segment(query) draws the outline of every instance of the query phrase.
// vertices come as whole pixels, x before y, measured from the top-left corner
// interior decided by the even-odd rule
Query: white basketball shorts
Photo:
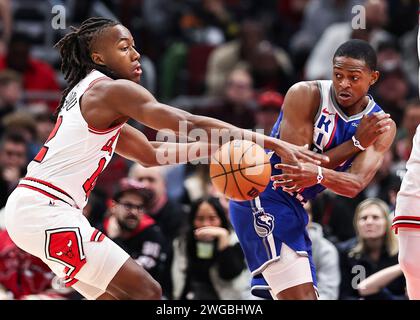
[[[104,293],[108,285],[118,271],[129,257],[127,253],[98,230],[92,227],[80,209],[71,206],[63,201],[55,200],[40,192],[22,187],[17,187],[10,196],[6,204],[5,217],[6,228],[11,238],[18,247],[31,254],[38,257],[51,268],[54,273],[61,277],[66,286],[71,286],[88,299],[95,299]]]

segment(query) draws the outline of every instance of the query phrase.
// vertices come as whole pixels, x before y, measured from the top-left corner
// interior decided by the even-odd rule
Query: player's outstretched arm
[[[107,95],[101,100],[108,104],[107,108],[115,110],[121,117],[127,116],[136,120],[145,125],[157,130],[168,129],[178,134],[182,131],[182,127],[186,128],[187,132],[193,129],[199,128],[205,130],[208,137],[211,137],[212,130],[226,130],[230,137],[240,138],[253,141],[263,145],[264,148],[271,149],[277,153],[283,158],[287,159],[292,163],[297,163],[304,161],[315,163],[319,163],[322,161],[328,161],[328,157],[309,151],[306,147],[302,147],[254,132],[236,127],[232,125],[222,121],[207,117],[194,115],[183,110],[160,103],[144,88],[128,80],[116,80],[106,84],[103,91]]]
[[[326,168],[322,168],[323,179],[319,182],[327,188],[337,194],[349,197],[354,197],[366,187],[382,164],[383,158],[390,147],[394,139],[396,131],[396,124],[392,121],[389,130],[381,135],[374,144],[369,147],[363,152],[358,154],[352,164],[351,168],[346,172],[339,172]],[[281,164],[276,165],[277,168],[286,170],[288,172],[274,176],[271,178],[275,181],[274,186],[285,188],[286,191],[296,191],[302,188],[316,184],[318,181],[318,166],[307,163],[300,166]]]
[[[212,154],[217,148],[217,146],[201,142],[177,143],[153,141],[149,141],[145,135],[140,131],[127,124],[122,127],[116,149],[116,153],[130,160],[137,162],[146,167],[158,166],[182,163],[199,159],[206,158]]]

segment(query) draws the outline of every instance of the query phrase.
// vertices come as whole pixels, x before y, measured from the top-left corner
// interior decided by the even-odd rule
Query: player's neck
[[[342,107],[337,101],[337,103],[343,112],[349,117],[360,113],[366,108],[369,103],[369,98],[366,96],[365,96],[351,106],[347,107]]]

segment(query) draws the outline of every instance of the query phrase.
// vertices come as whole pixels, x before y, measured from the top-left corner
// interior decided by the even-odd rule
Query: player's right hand
[[[368,115],[364,115],[360,122],[356,132],[355,137],[365,149],[374,143],[382,133],[386,132],[391,129],[391,125],[392,121],[389,114],[381,112],[382,113],[373,113]]]

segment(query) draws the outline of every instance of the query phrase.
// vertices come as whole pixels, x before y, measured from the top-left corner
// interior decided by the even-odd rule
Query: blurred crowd
[[[268,135],[281,110],[285,94],[291,85],[301,80],[330,79],[333,53],[342,42],[353,38],[368,40],[377,52],[380,80],[372,87],[371,94],[379,105],[392,116],[398,127],[397,136],[380,169],[368,187],[353,200],[326,191],[305,206],[311,218],[308,228],[311,236],[321,299],[406,299],[404,279],[398,265],[398,249],[395,237],[390,228],[396,198],[411,150],[414,133],[420,122],[420,101],[418,97],[418,60],[417,55],[418,1],[366,0],[112,0],[68,1],[28,0],[0,0],[0,208],[4,207],[8,196],[25,174],[26,167],[47,139],[55,123],[54,112],[65,84],[61,73],[59,56],[52,46],[67,30],[49,30],[52,5],[61,4],[66,8],[66,24],[76,26],[89,16],[100,15],[120,20],[132,33],[140,52],[143,72],[141,83],[161,101],[194,113],[218,118],[247,129],[262,129]],[[115,155],[111,163],[101,176],[83,212],[92,224],[121,246],[161,284],[165,299],[250,299],[250,275],[236,236],[230,225],[227,200],[213,188],[209,180],[207,165],[186,165],[146,168]],[[3,213],[0,209],[0,299],[82,299],[75,291],[64,287],[42,262],[16,247],[4,228]],[[366,21],[364,29],[353,28],[357,5],[363,5]],[[154,141],[156,131],[134,124]]]

